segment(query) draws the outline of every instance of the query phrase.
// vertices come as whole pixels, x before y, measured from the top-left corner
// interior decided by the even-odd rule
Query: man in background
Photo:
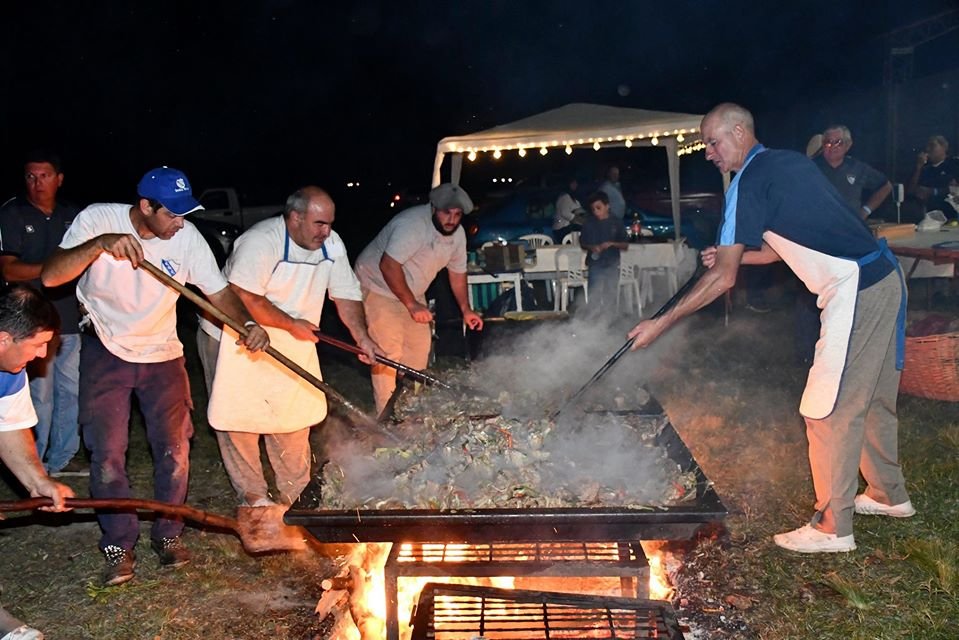
[[[607,171],[606,180],[599,186],[598,190],[606,194],[608,199],[609,210],[610,216],[622,222],[625,218],[626,208],[626,202],[620,182],[620,172],[618,166],[610,166]]]
[[[924,151],[918,154],[915,168],[909,184],[909,192],[923,203],[925,211],[941,210],[947,218],[956,218],[956,211],[944,200],[950,193],[949,186],[959,184],[959,159],[949,156],[949,142],[944,136],[934,135],[929,138]]]
[[[78,302],[76,296],[76,283],[72,281],[57,287],[41,287],[40,274],[44,261],[55,251],[76,214],[76,208],[57,201],[57,193],[64,179],[59,156],[45,150],[34,150],[27,155],[24,166],[25,196],[14,198],[0,208],[0,267],[5,282],[29,282],[54,303],[61,319],[61,331],[53,340],[45,356],[31,363],[28,368],[30,391],[38,418],[35,430],[37,452],[48,474],[55,477],[70,475],[89,475],[89,465],[78,454],[80,446],[78,414],[79,364],[80,343]]]
[[[815,159],[815,163],[840,194],[846,203],[863,218],[866,218],[879,208],[892,191],[892,185],[886,176],[869,165],[848,154],[853,145],[853,141],[850,130],[845,125],[837,124],[829,127],[822,132],[822,154]]]

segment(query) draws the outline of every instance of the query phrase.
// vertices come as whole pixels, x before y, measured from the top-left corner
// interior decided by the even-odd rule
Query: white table
[[[517,311],[523,311],[521,289],[521,284],[523,277],[523,272],[507,272],[494,274],[483,272],[468,272],[467,277],[468,284],[467,288],[470,307],[474,308],[473,290],[472,285],[489,284],[498,284],[502,285],[508,283],[512,286],[515,298]]]
[[[679,279],[688,272],[691,274],[695,269],[697,252],[689,247],[682,241],[672,241],[657,243],[630,243],[627,250],[621,253],[621,263],[633,266],[638,269],[663,269],[666,276],[670,296],[677,291]],[[526,280],[551,279],[555,276],[556,266],[556,251],[570,246],[552,245],[537,248],[534,262],[525,264],[523,271]],[[585,267],[586,252],[582,250],[583,267]]]
[[[910,278],[933,278],[940,277],[951,278],[956,276],[955,264],[959,256],[959,247],[948,249],[935,249],[935,245],[945,242],[959,242],[959,228],[951,227],[937,231],[917,232],[912,236],[888,240],[888,244],[899,260],[904,274]]]

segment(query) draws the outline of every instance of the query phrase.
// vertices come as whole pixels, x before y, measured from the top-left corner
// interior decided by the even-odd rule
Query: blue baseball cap
[[[190,184],[185,174],[177,169],[164,166],[148,171],[138,183],[138,193],[141,197],[158,201],[167,209],[175,215],[182,216],[203,208],[193,196]]]

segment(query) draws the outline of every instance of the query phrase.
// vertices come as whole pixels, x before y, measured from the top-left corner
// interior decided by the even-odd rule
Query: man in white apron
[[[367,331],[359,283],[351,268],[343,241],[332,229],[336,207],[327,193],[316,187],[304,187],[288,197],[284,215],[261,221],[239,237],[222,272],[258,323],[267,330],[274,348],[319,378],[321,374],[316,347],[318,326],[328,291],[340,317],[370,361],[376,348]],[[206,364],[215,368],[208,410],[209,423],[216,431],[227,473],[242,505],[273,506],[261,465],[259,442],[262,435],[277,484],[276,502],[288,505],[294,503],[310,480],[309,428],[323,421],[327,412],[325,395],[267,354],[252,353],[237,346],[233,329],[223,328],[230,338],[221,340],[219,330],[206,322],[197,339]]]
[[[701,128],[707,158],[722,172],[737,172],[729,188],[718,245],[703,252],[703,262],[709,269],[684,298],[660,318],[639,323],[628,335],[634,339],[633,349],[647,346],[680,319],[713,302],[735,284],[739,264],[763,264],[782,259],[817,297],[823,327],[800,407],[806,422],[810,462],[816,495],[816,512],[808,525],[773,537],[778,546],[805,553],[850,551],[854,549],[853,513],[907,518],[915,513],[907,494],[898,458],[896,405],[904,343],[905,286],[898,263],[884,243],[877,243],[864,223],[807,157],[790,151],[768,150],[756,141],[751,113],[739,106],[725,102],[705,116]],[[860,470],[868,485],[864,494],[856,495]]]

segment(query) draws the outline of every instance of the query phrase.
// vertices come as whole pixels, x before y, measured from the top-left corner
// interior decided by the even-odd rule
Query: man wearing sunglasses
[[[886,176],[869,165],[848,154],[853,144],[851,133],[847,126],[839,124],[828,127],[823,133],[822,153],[815,161],[819,168],[838,191],[846,203],[863,218],[866,218],[882,204],[892,191],[892,185]]]

